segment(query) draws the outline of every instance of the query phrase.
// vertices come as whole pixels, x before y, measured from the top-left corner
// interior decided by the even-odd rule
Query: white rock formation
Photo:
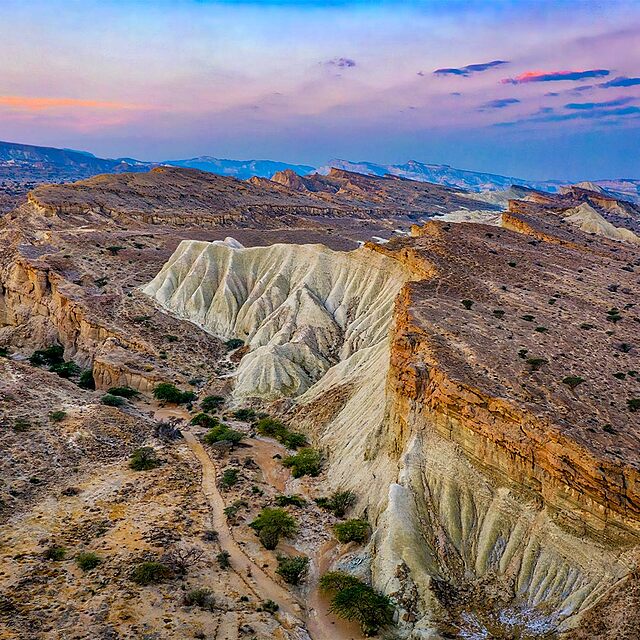
[[[622,227],[617,227],[608,221],[592,207],[587,202],[565,212],[565,220],[578,227],[581,231],[606,237],[613,240],[625,242],[640,243],[640,237],[633,232]]]
[[[227,240],[222,243],[183,241],[158,275],[142,290],[170,311],[223,338],[241,338],[250,346],[250,353],[242,359],[236,375],[235,397],[255,396],[272,399],[303,394],[333,367],[357,356],[359,352],[387,344],[394,299],[407,277],[405,271],[394,261],[367,249],[359,249],[349,253],[335,252],[321,245],[277,245],[245,249]],[[343,365],[344,371],[351,371],[352,367]]]

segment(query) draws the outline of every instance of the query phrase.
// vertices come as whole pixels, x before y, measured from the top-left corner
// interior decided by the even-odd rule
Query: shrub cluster
[[[120,387],[112,387],[108,389],[107,393],[111,395],[125,398],[129,399],[134,398],[140,395],[138,391],[128,386],[122,386]]]
[[[159,384],[154,388],[153,395],[157,400],[177,404],[182,404],[191,402],[197,398],[197,396],[194,392],[188,391],[182,391],[173,384],[171,383],[164,382]]]
[[[220,442],[228,442],[234,445],[239,443],[245,436],[242,432],[230,428],[223,424],[218,424],[208,431],[203,438],[203,441],[207,444],[212,444]]]
[[[295,455],[284,458],[282,462],[284,466],[290,468],[294,478],[298,478],[307,475],[314,477],[319,475],[322,465],[322,458],[320,452],[311,448],[303,448]]]
[[[118,407],[122,406],[126,404],[126,400],[122,397],[114,395],[107,393],[101,399],[101,403],[107,406]]]
[[[150,470],[160,466],[161,462],[157,457],[155,450],[151,447],[143,447],[138,449],[137,449],[132,453],[129,464],[130,468],[136,471],[141,471]]]
[[[183,605],[190,607],[196,606],[203,610],[213,611],[215,607],[215,602],[213,594],[211,590],[204,588],[192,590],[186,593],[183,599]]]
[[[225,401],[223,396],[215,395],[209,395],[202,400],[201,405],[202,411],[206,412],[210,412],[215,411],[219,409],[223,406]]]
[[[364,635],[368,637],[376,635],[379,630],[393,623],[394,609],[388,597],[374,589],[357,578],[343,572],[335,571],[324,574],[319,581],[321,590],[332,595],[331,600],[330,611],[344,619],[358,622]]]
[[[76,557],[76,562],[79,567],[84,571],[88,571],[93,569],[97,567],[102,561],[100,557],[96,554],[92,552],[80,552]]]
[[[143,586],[151,584],[158,584],[166,581],[174,577],[174,572],[169,566],[157,561],[147,561],[139,564],[133,569],[130,575],[130,579],[137,584]]]
[[[315,501],[318,506],[331,512],[337,517],[344,517],[349,508],[353,506],[357,499],[356,494],[350,491],[336,491],[331,496],[319,498]]]
[[[309,558],[304,556],[287,557],[279,555],[277,558],[278,562],[278,566],[276,573],[282,577],[288,584],[297,585],[303,580],[308,570],[309,562]]]
[[[292,537],[297,532],[297,524],[294,517],[282,508],[263,508],[261,512],[255,520],[249,524],[256,532],[261,542],[266,549],[272,550],[276,548],[279,541],[280,537]]]
[[[352,519],[341,523],[334,525],[334,531],[337,539],[342,543],[354,542],[361,543],[365,542],[367,540],[369,533],[369,524],[367,521],[359,519]]]
[[[266,417],[259,420],[256,425],[256,429],[260,435],[274,438],[290,449],[297,449],[307,444],[307,439],[303,434],[291,431],[280,421],[269,417]]]

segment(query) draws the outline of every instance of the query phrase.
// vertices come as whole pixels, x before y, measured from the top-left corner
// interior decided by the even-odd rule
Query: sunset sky
[[[205,155],[232,158],[266,158],[317,165],[335,157],[376,162],[403,162],[409,159],[532,178],[584,179],[640,175],[640,2],[608,0],[500,1],[324,0],[154,0],[2,0],[0,30],[0,140],[83,149],[101,156],[131,156],[150,161]]]

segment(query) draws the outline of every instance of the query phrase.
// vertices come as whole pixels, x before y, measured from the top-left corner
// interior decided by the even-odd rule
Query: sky
[[[126,156],[155,161],[208,155],[225,158],[265,158],[318,166],[333,158],[389,163],[417,160],[534,179],[574,180],[640,176],[640,0],[1,0],[0,43],[0,140],[87,150],[105,158]]]

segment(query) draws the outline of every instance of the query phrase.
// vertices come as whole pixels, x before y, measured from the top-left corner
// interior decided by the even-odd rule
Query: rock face
[[[409,274],[395,261],[363,249],[350,253],[334,252],[321,245],[279,245],[246,249],[222,244],[187,241],[181,243],[158,276],[142,290],[171,312],[191,321],[217,336],[243,339],[252,350],[242,361],[237,373],[236,397],[256,396],[268,399],[301,395],[338,363],[347,371],[352,365],[347,361],[360,359],[363,351],[373,352],[380,347],[387,346],[394,299]]]
[[[336,487],[350,487],[361,495],[377,528],[372,547],[374,580],[401,604],[402,618],[419,638],[445,631],[467,637],[532,637],[579,627],[581,614],[597,603],[637,565],[640,536],[640,427],[632,400],[640,395],[636,311],[638,254],[630,247],[602,238],[594,240],[539,205],[523,203],[504,215],[503,228],[434,222],[414,230],[415,236],[337,256],[321,248],[282,246],[249,250],[184,242],[145,291],[172,312],[224,337],[243,336],[251,348],[238,367],[236,397],[294,395],[291,422],[304,426],[330,457],[330,482]]]

